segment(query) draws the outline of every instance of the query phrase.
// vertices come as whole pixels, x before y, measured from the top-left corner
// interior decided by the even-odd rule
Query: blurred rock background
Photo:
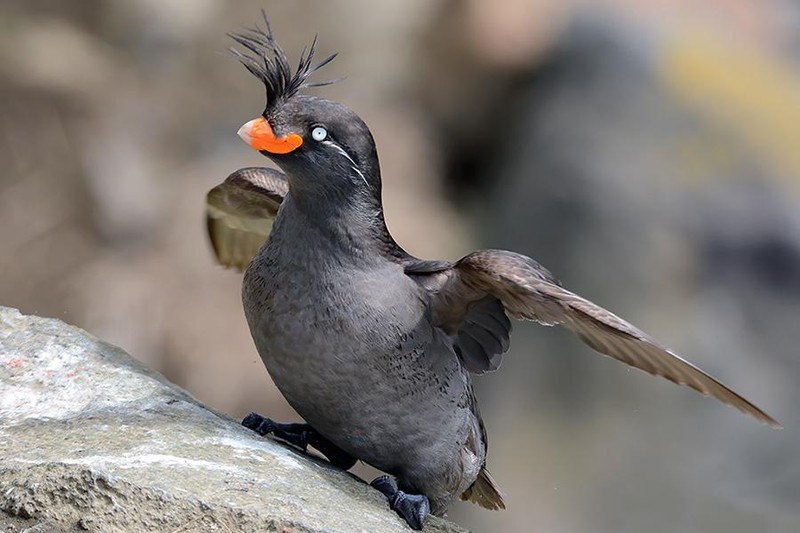
[[[128,350],[210,405],[237,417],[255,409],[281,419],[294,416],[271,384],[251,343],[239,303],[240,276],[215,266],[204,234],[203,201],[206,191],[238,167],[268,163],[238,140],[234,131],[263,108],[263,88],[227,54],[227,33],[255,23],[264,6],[284,47],[294,59],[315,32],[321,36],[321,53],[342,53],[322,76],[348,78],[319,92],[354,108],[372,126],[382,159],[388,223],[399,241],[418,256],[455,258],[476,247],[506,247],[538,258],[571,288],[627,317],[760,405],[787,427],[774,432],[719,404],[594,355],[563,331],[517,323],[512,350],[499,372],[476,380],[491,439],[489,466],[508,494],[509,510],[494,514],[459,503],[450,516],[477,531],[620,532],[792,532],[800,530],[800,356],[800,5],[788,0],[508,0],[224,2],[219,0],[4,0],[0,13],[0,302],[31,313],[62,318]]]

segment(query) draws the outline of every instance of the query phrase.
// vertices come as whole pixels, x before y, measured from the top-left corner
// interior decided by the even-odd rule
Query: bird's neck
[[[317,239],[322,239],[342,251],[357,256],[369,257],[394,256],[399,248],[390,234],[386,225],[380,195],[368,192],[335,198],[325,195],[310,194],[306,191],[292,191],[290,186],[290,190],[281,208],[282,222],[288,221],[297,227],[292,228],[293,232],[305,233]]]

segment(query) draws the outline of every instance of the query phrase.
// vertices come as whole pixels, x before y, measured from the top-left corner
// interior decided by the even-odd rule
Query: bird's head
[[[334,54],[315,64],[313,60],[317,38],[301,56],[298,67],[293,72],[283,50],[275,40],[265,16],[266,29],[257,28],[238,34],[231,34],[232,38],[247,50],[243,53],[237,50],[231,50],[247,69],[263,83],[266,89],[266,107],[260,116],[244,124],[237,134],[253,148],[271,159],[287,173],[291,188],[322,192],[326,195],[335,192],[346,194],[361,192],[380,193],[380,173],[374,141],[366,124],[352,111],[343,105],[326,99],[300,94],[303,88],[327,85],[334,81],[309,82],[310,76],[335,58]]]

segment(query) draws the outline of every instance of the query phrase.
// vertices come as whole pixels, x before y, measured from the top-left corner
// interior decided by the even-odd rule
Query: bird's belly
[[[314,428],[347,452],[386,471],[396,470],[408,461],[410,453],[417,453],[415,446],[435,452],[437,447],[454,445],[465,424],[464,412],[454,406],[465,392],[464,376],[455,356],[424,318],[424,310],[417,299],[406,299],[400,294],[374,293],[370,302],[351,300],[359,291],[323,297],[304,303],[299,299],[287,299],[276,290],[275,296],[264,306],[256,328],[251,327],[258,350],[274,382],[293,408]]]

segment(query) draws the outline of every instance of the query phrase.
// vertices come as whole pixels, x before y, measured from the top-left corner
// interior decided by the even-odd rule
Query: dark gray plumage
[[[267,169],[242,169],[209,193],[209,230],[219,259],[228,266],[247,267],[242,290],[245,313],[255,344],[275,384],[310,427],[346,454],[396,476],[401,491],[428,497],[433,513],[441,515],[457,496],[491,509],[504,508],[502,495],[486,469],[486,436],[469,375],[496,370],[509,346],[510,317],[566,326],[592,348],[632,366],[711,395],[770,425],[778,425],[773,418],[704,372],[670,352],[640,330],[606,310],[564,289],[549,271],[530,258],[508,251],[482,250],[454,262],[418,260],[404,251],[389,234],[383,216],[379,162],[371,132],[360,118],[341,104],[296,93],[284,54],[267,31],[236,39],[259,57],[242,60],[280,100],[269,103],[263,117],[244,126],[241,135],[279,165],[286,175]],[[277,214],[273,226],[253,224],[253,218],[270,219]],[[421,527],[425,509],[418,520],[403,514],[413,527]],[[252,236],[255,226],[263,229],[264,245]],[[301,61],[301,72],[308,72],[312,53]],[[237,212],[250,224],[236,223]],[[291,146],[283,141],[294,135]]]

